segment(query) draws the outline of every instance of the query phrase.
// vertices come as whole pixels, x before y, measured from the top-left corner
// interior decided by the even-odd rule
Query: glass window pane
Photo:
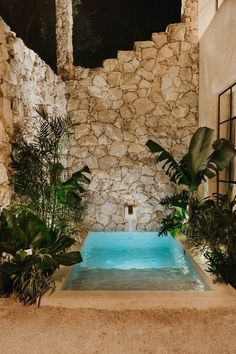
[[[229,179],[229,170],[228,168],[224,170],[219,173],[219,180],[226,181],[230,180]]]
[[[223,95],[220,96],[220,122],[221,122],[230,118],[230,90],[226,91]]]
[[[208,191],[207,195],[210,196],[217,191],[217,180],[218,179],[214,178],[210,180],[209,179],[208,186]]]
[[[232,143],[236,146],[236,119],[232,119],[231,122],[231,139]],[[236,101],[236,96],[235,98],[235,103]]]
[[[219,128],[219,137],[222,138],[229,139],[230,135],[230,123],[228,122],[224,122],[226,123],[221,124]]]
[[[236,182],[236,159],[235,157],[231,163],[230,170],[230,180],[234,182]]]
[[[232,191],[231,194],[232,200],[236,194],[236,184],[232,184],[231,187]]]
[[[236,145],[236,119],[233,119],[231,122],[231,140],[234,145]],[[231,181],[236,181],[236,158],[235,156],[231,163],[230,170],[231,170],[230,177]],[[235,96],[235,100],[236,102],[236,98]]]
[[[223,183],[219,182],[219,194],[223,194],[223,195],[228,193],[228,191],[229,185],[227,183]]]
[[[229,89],[222,95],[220,97],[219,104],[220,102],[219,113],[219,123],[223,122],[229,119],[231,120],[219,125],[219,137],[224,138],[230,140],[236,147],[236,83],[231,89]],[[236,158],[234,158],[229,167],[225,170],[220,172],[218,178],[219,176],[219,184],[218,188],[220,194],[229,194],[233,197],[236,193],[236,184],[231,182],[236,182]],[[232,92],[232,95],[229,93]]]
[[[232,92],[232,117],[235,117],[236,115],[236,84],[234,87],[233,85]]]

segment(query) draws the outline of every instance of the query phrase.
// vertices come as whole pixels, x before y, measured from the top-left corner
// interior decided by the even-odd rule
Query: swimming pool
[[[85,241],[81,251],[83,259],[83,262],[74,266],[64,286],[64,290],[168,290],[172,291],[185,290],[196,290],[201,291],[210,289],[198,272],[191,258],[185,251],[179,241],[169,236],[159,236],[157,232],[90,232]]]

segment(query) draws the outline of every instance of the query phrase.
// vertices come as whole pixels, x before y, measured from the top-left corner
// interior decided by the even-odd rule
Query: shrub
[[[168,214],[163,218],[160,233],[160,235],[166,235],[169,233],[174,237],[178,235],[181,232],[185,233],[188,225],[188,213],[187,209],[188,203],[188,194],[187,190],[182,192],[174,195],[170,197],[166,197],[161,200],[161,204],[166,206],[168,210],[167,212]]]
[[[35,214],[44,221],[50,230],[59,230],[76,236],[80,231],[80,227],[85,207],[82,196],[85,190],[85,186],[89,184],[90,180],[89,176],[90,172],[89,168],[86,166],[69,176],[66,168],[63,163],[66,158],[69,143],[70,129],[72,125],[71,119],[68,116],[56,117],[48,115],[45,111],[39,111],[37,121],[38,128],[34,136],[30,141],[26,139],[20,130],[18,129],[13,146],[12,163],[12,183],[19,203]]]
[[[189,195],[188,210],[191,218],[193,205],[197,200],[197,195],[198,189],[202,182],[215,177],[219,171],[223,171],[229,164],[235,155],[236,151],[232,143],[225,139],[221,138],[213,142],[214,130],[207,127],[201,127],[196,130],[191,139],[187,153],[182,158],[178,163],[173,156],[160,145],[150,139],[146,144],[151,152],[157,154],[156,160],[158,163],[162,163],[162,168],[168,176],[172,182],[185,187],[188,191]]]
[[[35,134],[31,140],[27,139],[19,128],[15,133],[15,141],[13,145],[12,164],[12,182],[15,193],[15,206],[9,210],[4,210],[0,217],[0,254],[1,258],[0,271],[3,282],[2,292],[5,292],[5,282],[6,278],[12,281],[13,290],[17,297],[25,304],[39,303],[42,296],[50,289],[54,288],[53,274],[60,265],[72,265],[81,261],[81,256],[79,252],[69,252],[70,247],[76,242],[83,227],[82,219],[85,206],[83,199],[86,185],[90,184],[89,169],[87,165],[69,176],[66,167],[62,164],[66,159],[66,152],[68,151],[70,130],[72,124],[69,116],[57,117],[50,116],[44,111],[39,111],[36,127]]]
[[[0,248],[4,259],[0,265],[0,273],[7,275],[12,279],[13,289],[14,292],[22,303],[30,305],[37,302],[40,304],[41,297],[50,289],[54,290],[54,282],[52,276],[55,270],[61,265],[72,265],[81,261],[81,257],[80,252],[69,252],[68,249],[75,243],[75,239],[66,235],[60,235],[54,231],[49,230],[44,222],[32,213],[12,209],[3,211],[0,217]]]
[[[191,246],[203,252],[207,260],[208,270],[216,276],[218,280],[228,283],[236,287],[236,216],[236,212],[235,208],[236,204],[236,197],[232,201],[226,196],[218,195],[213,198],[208,198],[202,203],[194,205],[193,214],[189,222],[189,226],[187,232],[187,240]]]

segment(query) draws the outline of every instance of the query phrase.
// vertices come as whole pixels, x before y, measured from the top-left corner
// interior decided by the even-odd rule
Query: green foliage
[[[9,275],[13,281],[13,290],[19,300],[25,304],[32,304],[36,302],[40,302],[41,297],[50,289],[54,289],[54,284],[52,277],[55,270],[61,265],[72,265],[82,261],[80,252],[72,252],[67,250],[76,242],[73,238],[65,235],[61,235],[48,229],[45,223],[32,213],[23,211],[19,211],[19,209],[3,210],[0,219],[0,251],[3,256],[3,261],[0,265],[0,273]]]
[[[181,232],[185,232],[187,228],[188,216],[187,206],[188,204],[188,194],[187,190],[182,192],[174,195],[170,197],[168,196],[161,200],[161,204],[166,206],[172,211],[163,218],[160,233],[160,235],[166,235],[169,233],[174,237],[178,235]]]
[[[217,202],[213,199],[208,198],[202,203],[194,205],[193,214],[190,220],[187,235],[187,240],[191,246],[203,252],[208,262],[208,270],[214,274],[220,280],[230,284],[236,287],[236,217],[236,198],[230,201],[227,196],[217,195]]]
[[[189,196],[188,208],[189,216],[191,219],[193,206],[197,199],[197,195],[198,189],[201,183],[213,178],[217,175],[217,173],[224,170],[235,156],[236,151],[232,143],[225,139],[219,139],[212,143],[214,132],[212,129],[205,127],[200,127],[193,135],[191,139],[188,151],[178,163],[173,156],[157,143],[151,140],[146,143],[146,145],[152,153],[157,153],[156,161],[163,163],[162,168],[171,181],[179,185],[181,185],[188,190]]]
[[[216,176],[217,172],[224,170],[235,155],[235,150],[232,143],[225,139],[218,139],[212,144],[214,131],[212,129],[205,127],[199,127],[191,139],[188,151],[178,163],[173,156],[157,143],[151,140],[147,141],[146,145],[152,153],[158,153],[156,160],[158,162],[163,162],[162,168],[169,177],[171,181],[179,185],[184,185],[191,192],[196,192],[201,183]],[[213,152],[211,152],[213,148]]]
[[[220,249],[216,249],[213,251],[206,251],[204,255],[207,260],[208,270],[211,273],[215,275],[218,281],[228,284],[231,284],[235,289],[236,287],[236,263],[235,259],[233,259],[222,250]]]
[[[40,303],[41,297],[50,289],[54,288],[53,274],[60,265],[70,266],[81,261],[80,252],[68,251],[75,242],[82,227],[82,219],[84,208],[83,195],[85,188],[90,182],[89,176],[90,172],[89,168],[85,166],[68,177],[67,172],[62,162],[65,160],[69,144],[69,132],[72,125],[69,116],[55,117],[49,115],[44,111],[38,111],[39,116],[35,125],[35,136],[30,140],[26,140],[20,130],[16,135],[12,157],[12,166],[13,174],[12,181],[15,191],[17,200],[13,209],[9,210],[4,210],[0,217],[0,253],[2,260],[0,267],[0,275],[8,276],[12,281],[14,294],[25,304]]]
[[[72,125],[70,118],[68,116],[58,117],[49,116],[45,111],[38,111],[39,115],[37,120],[38,129],[32,141],[27,141],[20,132],[13,147],[12,161],[13,177],[13,185],[16,193],[20,198],[20,203],[25,205],[45,223],[53,231],[58,230],[72,234],[76,234],[79,230],[80,223],[84,208],[82,196],[85,190],[85,186],[90,183],[90,179],[85,175],[91,173],[87,166],[84,167],[66,179],[67,172],[62,163],[63,157],[65,160],[67,150],[69,145],[69,132]]]

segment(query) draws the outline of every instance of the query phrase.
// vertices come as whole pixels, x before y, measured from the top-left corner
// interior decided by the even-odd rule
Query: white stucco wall
[[[199,30],[199,38],[201,38],[207,29],[217,12],[217,8],[218,6],[218,10],[222,4],[224,0],[199,0],[198,12],[199,12],[198,16]]]
[[[224,0],[224,1],[205,33],[200,40],[200,84],[199,107],[199,121],[201,126],[206,125],[216,129],[217,121],[217,104],[218,94],[236,81],[236,72],[235,68],[236,58],[236,27],[235,23],[236,5],[236,0]]]
[[[236,0],[224,0],[223,2],[209,26],[200,40],[200,83],[199,92],[199,122],[200,126],[207,126],[217,130],[218,108],[218,95],[236,81],[236,72],[235,68],[236,60],[236,26],[235,22],[236,6]],[[211,181],[209,185],[209,190],[205,191],[208,195],[216,191],[215,182]]]

